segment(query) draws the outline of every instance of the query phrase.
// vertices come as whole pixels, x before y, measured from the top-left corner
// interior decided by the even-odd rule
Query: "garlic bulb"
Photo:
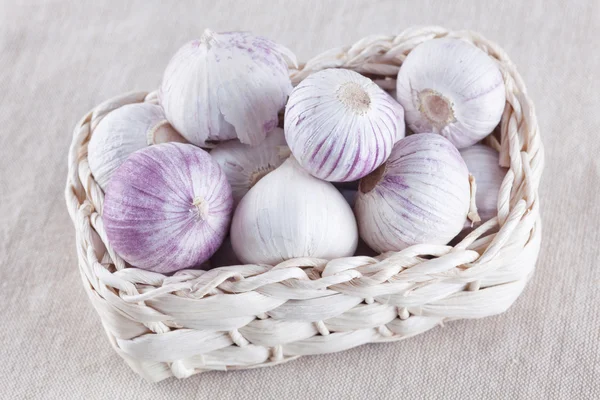
[[[227,233],[231,215],[232,205],[231,189],[223,172],[205,151],[189,144],[169,143],[148,147],[132,154],[117,170],[113,176],[106,192],[102,217],[109,241],[115,250],[125,261],[139,268],[162,273],[172,272],[184,268],[199,266],[217,250]]]
[[[208,141],[225,140],[238,138],[242,143],[256,145],[265,138],[266,134],[277,126],[279,110],[283,107],[292,88],[287,63],[296,64],[295,56],[288,49],[265,38],[254,36],[246,32],[215,33],[207,29],[200,39],[192,41],[183,46],[173,57],[166,68],[159,94],[161,104],[169,121],[191,143],[202,146]]]
[[[328,69],[313,74],[305,79],[294,89],[286,106],[284,127],[287,141],[292,153],[301,165],[314,176],[327,181],[350,181],[358,179],[373,171],[387,159],[395,142],[404,136],[404,113],[402,107],[390,96],[369,79],[353,71],[340,69]]]
[[[497,215],[497,208],[498,196],[502,182],[506,174],[507,170],[499,165],[499,155],[497,151],[487,146],[481,144],[477,144],[460,151],[461,156],[464,160],[469,171],[475,178],[477,188],[476,197],[475,195],[477,210],[483,223]]]
[[[282,151],[286,146],[285,137],[281,128],[276,128],[268,134],[265,140],[255,146],[250,146],[235,140],[224,142],[216,146],[211,152],[211,156],[220,166],[224,172],[232,188],[234,204],[237,204],[253,185],[257,183],[260,179],[283,163],[287,157]]]
[[[242,199],[234,213],[231,229],[231,242],[236,255],[243,263],[261,263],[273,265],[288,259],[300,257],[313,257],[329,259],[354,255],[357,246],[358,236],[356,223],[351,209],[343,197],[333,185],[315,178],[302,169],[294,158],[290,157],[286,162],[258,182]]]
[[[185,141],[170,125],[165,118],[163,111],[159,106],[147,103],[139,103],[126,105],[115,110],[104,117],[93,132],[88,147],[88,162],[92,173],[99,186],[104,190],[114,172],[125,160],[130,154],[149,145],[171,141],[185,142]]]
[[[379,252],[398,251],[412,245],[421,243],[444,244],[448,242],[461,231],[470,207],[470,187],[468,170],[458,151],[450,142],[439,135],[430,133],[407,136],[396,144],[388,160],[374,172],[361,180],[355,208],[361,238],[373,249]]]
[[[502,74],[492,58],[475,46],[459,39],[443,38],[426,41],[418,46],[408,54],[398,73],[397,86],[397,98],[404,108],[406,115],[406,122],[414,133],[430,132],[438,133],[451,141],[458,149],[470,146],[487,136],[499,124],[505,105],[505,88]]]

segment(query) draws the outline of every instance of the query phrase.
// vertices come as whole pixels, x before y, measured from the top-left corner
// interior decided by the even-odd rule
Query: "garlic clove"
[[[278,168],[264,177],[243,197],[234,213],[231,229],[231,242],[235,253],[242,262],[273,265],[286,260],[299,257],[311,257],[331,259],[353,255],[357,247],[358,231],[352,210],[343,197],[333,185],[312,176],[300,167],[295,159],[291,157]]]
[[[381,253],[387,251],[398,251],[412,245],[421,243],[446,244],[461,231],[470,207],[470,187],[468,170],[458,151],[450,142],[438,134],[425,133],[406,137],[396,144],[388,160],[376,170],[361,180],[355,206],[355,211],[361,238],[373,249]]]
[[[224,174],[208,153],[190,144],[167,143],[148,147],[134,153],[117,169],[106,190],[102,218],[109,242],[117,253],[127,262],[136,267],[160,273],[167,273],[186,268],[200,266],[218,249],[227,233],[231,217],[232,201],[231,189]]]
[[[482,224],[497,215],[498,205],[498,196],[502,182],[506,174],[507,170],[499,165],[499,156],[498,152],[491,148],[482,144],[477,144],[461,150],[460,153],[469,171],[475,178],[477,186],[476,196],[475,196],[477,208]]]
[[[282,148],[287,148],[282,128],[276,128],[268,134],[265,140],[255,146],[251,146],[241,143],[237,140],[223,142],[215,147],[211,152],[211,156],[220,166],[224,172],[232,188],[234,200],[234,204],[238,204],[241,199],[261,178],[281,165],[287,157],[282,152]]]
[[[296,65],[295,56],[286,48],[268,39],[241,32],[216,33],[206,29],[200,40],[190,41],[174,55],[165,71],[159,97],[168,120],[190,142],[202,147],[209,141],[220,141],[238,138],[242,143],[255,145],[261,142],[269,132],[277,126],[279,110],[283,108],[292,87],[289,77],[288,63]]]
[[[328,69],[313,74],[302,81],[293,91],[287,104],[285,114],[285,131],[286,139],[293,155],[304,168],[315,177],[332,182],[343,182],[356,180],[366,175],[375,169],[387,159],[395,142],[404,136],[404,115],[402,107],[390,96],[369,79],[353,71],[338,69]]]
[[[499,124],[505,105],[505,88],[502,73],[492,58],[475,46],[459,39],[447,38],[428,40],[418,46],[408,54],[398,73],[396,96],[404,108],[406,121],[411,130],[416,133],[431,132],[439,133],[450,141],[459,149],[470,146],[487,136]]]
[[[169,141],[185,141],[170,125],[166,120],[163,111],[159,106],[149,103],[128,104],[111,112],[102,119],[92,134],[88,146],[88,162],[93,176],[102,189],[106,188],[113,173],[127,158],[132,153],[153,144]]]

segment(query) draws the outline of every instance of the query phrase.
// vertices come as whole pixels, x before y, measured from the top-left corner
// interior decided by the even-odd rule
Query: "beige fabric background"
[[[182,2],[134,1],[90,2],[0,0],[0,398],[311,398],[417,398],[600,399],[600,157],[600,4],[599,0],[559,1],[368,1],[196,1]],[[236,372],[210,372],[182,381],[173,379],[152,386],[136,376],[112,350],[84,293],[76,264],[74,232],[64,204],[63,189],[67,167],[66,156],[74,123],[95,104],[124,91],[155,89],[171,54],[188,39],[198,37],[206,26],[216,30],[251,30],[289,46],[302,60],[337,45],[349,44],[371,33],[397,33],[409,26],[430,24],[477,30],[503,46],[519,68],[536,104],[547,156],[547,165],[542,188],[544,235],[537,273],[520,299],[505,315],[487,319],[455,322],[403,342],[365,346],[342,353],[305,358],[273,368]]]

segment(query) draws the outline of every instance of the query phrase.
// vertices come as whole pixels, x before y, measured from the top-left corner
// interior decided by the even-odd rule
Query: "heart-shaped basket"
[[[334,49],[321,54],[291,73],[292,83],[297,84],[311,73],[326,68],[347,68],[368,76],[385,89],[395,89],[395,76],[407,54],[422,42],[441,37],[455,37],[470,42],[490,55],[497,63],[505,79],[506,105],[499,128],[485,142],[499,151],[501,165],[509,168],[499,193],[497,217],[481,225],[455,246],[419,244],[398,252],[389,252],[373,258],[361,256],[332,260],[309,258],[292,259],[276,265],[243,265],[217,268],[212,270],[184,270],[169,276],[126,266],[108,242],[101,218],[104,195],[89,169],[87,157],[88,142],[100,120],[109,113],[126,104],[141,102],[157,102],[156,92],[127,94],[101,104],[84,116],[75,129],[69,155],[69,172],[66,189],[67,206],[75,227],[79,266],[85,289],[99,315],[113,348],[137,373],[154,382],[172,376],[183,378],[207,370],[233,370],[278,364],[306,355],[337,352],[367,343],[400,340],[426,331],[449,320],[486,317],[504,312],[520,294],[533,272],[540,246],[541,230],[538,189],[544,162],[543,150],[533,106],[520,76],[503,50],[476,33],[465,31],[455,32],[436,27],[407,30],[396,36],[370,36],[351,46]]]

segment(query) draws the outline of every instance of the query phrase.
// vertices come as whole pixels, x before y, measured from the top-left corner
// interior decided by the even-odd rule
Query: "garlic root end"
[[[364,115],[369,110],[371,103],[370,97],[366,90],[359,84],[355,82],[346,82],[339,87],[336,93],[338,100],[342,102],[350,110],[359,115]]]
[[[192,203],[193,206],[195,206],[198,218],[201,220],[206,220],[208,216],[209,212],[209,205],[207,201],[203,198],[201,197],[195,197]]]
[[[282,159],[286,159],[290,157],[291,155],[291,151],[289,147],[284,145],[285,146],[278,146],[278,156]]]
[[[367,193],[374,189],[381,180],[385,174],[387,165],[387,162],[385,162],[377,168],[372,172],[366,176],[362,178],[359,183],[359,191],[363,193]]]
[[[170,124],[166,119],[165,119],[158,122],[148,130],[147,135],[147,145],[153,145],[171,142],[190,143],[180,135]]]
[[[430,122],[434,126],[439,129],[441,129],[450,123],[456,121],[452,101],[447,98],[439,92],[429,89],[425,89],[418,93],[419,105],[419,110]]]

